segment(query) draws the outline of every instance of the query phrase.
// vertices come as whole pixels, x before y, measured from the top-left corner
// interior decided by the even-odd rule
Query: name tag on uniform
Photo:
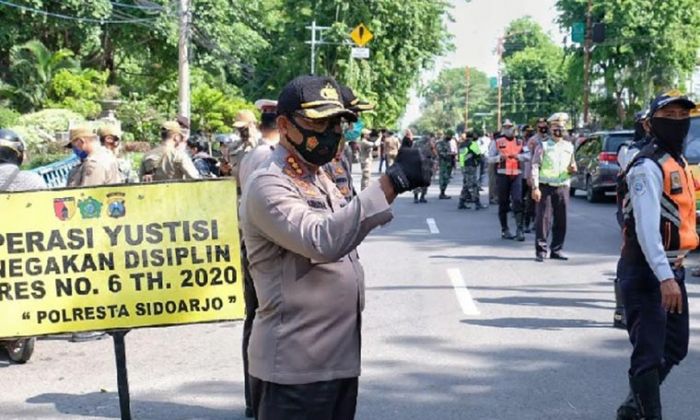
[[[326,204],[322,201],[314,200],[307,200],[307,204],[308,203],[310,207],[317,209],[327,209],[327,208]]]
[[[682,193],[683,190],[682,185],[682,181],[680,172],[676,171],[672,172],[671,173],[671,194],[678,194]]]

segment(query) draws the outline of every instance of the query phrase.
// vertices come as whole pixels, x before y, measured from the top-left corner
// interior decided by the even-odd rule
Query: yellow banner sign
[[[0,201],[3,216],[0,222],[0,337],[18,337],[82,331],[117,329],[241,319],[244,315],[235,182],[230,179],[191,182],[127,185],[1,194]]]

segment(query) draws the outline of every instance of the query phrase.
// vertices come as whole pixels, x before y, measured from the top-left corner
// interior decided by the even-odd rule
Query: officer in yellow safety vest
[[[567,213],[571,174],[576,173],[576,165],[574,155],[574,149],[572,143],[564,140],[565,131],[561,122],[553,121],[550,128],[551,134],[541,142],[537,144],[533,153],[531,175],[532,197],[536,204],[535,228],[536,238],[535,244],[536,256],[536,261],[543,262],[547,255],[548,247],[548,239],[550,227],[552,232],[552,240],[549,258],[561,260],[569,260],[562,251],[566,234],[567,222]]]
[[[655,98],[649,111],[652,141],[637,154],[629,165],[621,186],[623,221],[623,244],[618,271],[623,297],[627,328],[633,348],[628,372],[630,393],[617,412],[617,420],[644,418],[648,420],[662,418],[659,388],[673,367],[681,362],[688,353],[689,329],[688,298],[685,285],[684,256],[697,247],[699,243],[696,227],[695,183],[688,164],[682,155],[684,140],[690,128],[689,113],[696,105],[678,91],[670,91]]]

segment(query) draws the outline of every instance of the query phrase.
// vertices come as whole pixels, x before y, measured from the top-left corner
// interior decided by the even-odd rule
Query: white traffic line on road
[[[479,315],[480,313],[468,289],[459,269],[451,268],[447,270],[448,276],[454,288],[459,303],[465,315]]]
[[[435,219],[431,218],[426,219],[431,235],[432,234],[439,234],[440,232],[437,226]]]

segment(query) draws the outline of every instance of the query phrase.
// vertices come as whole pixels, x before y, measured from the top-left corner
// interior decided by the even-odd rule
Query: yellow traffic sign
[[[351,36],[352,40],[359,46],[362,47],[372,40],[374,36],[370,31],[365,25],[361,23],[352,31]]]

